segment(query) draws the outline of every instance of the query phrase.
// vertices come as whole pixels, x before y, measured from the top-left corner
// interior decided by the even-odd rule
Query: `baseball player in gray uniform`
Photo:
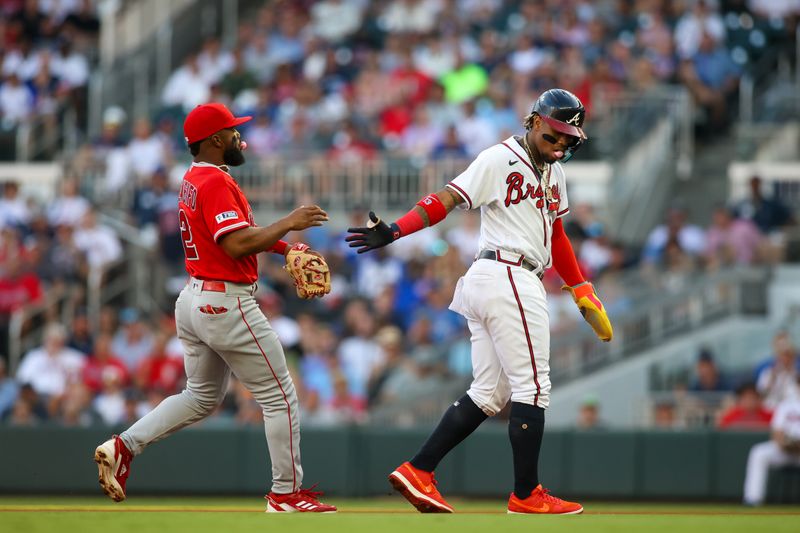
[[[586,111],[578,98],[566,90],[554,89],[543,92],[524,121],[525,135],[512,137],[481,152],[465,171],[436,193],[425,196],[412,210],[390,225],[371,212],[367,227],[350,228],[347,240],[360,254],[390,244],[394,240],[442,221],[453,208],[481,209],[480,251],[466,274],[458,282],[450,308],[466,318],[471,334],[473,381],[467,393],[453,404],[416,455],[389,474],[390,484],[421,512],[454,512],[436,488],[433,472],[443,457],[481,424],[511,401],[509,436],[513,450],[514,490],[508,501],[509,513],[544,514],[574,514],[582,512],[583,506],[551,496],[538,480],[538,458],[544,427],[544,414],[549,402],[549,322],[545,291],[541,279],[546,268],[554,265],[585,318],[604,342],[612,339],[612,328],[604,309],[593,288],[582,275],[560,219],[570,211],[562,163],[569,159],[586,139],[582,128]]]
[[[247,387],[262,408],[266,435],[272,467],[272,488],[267,497],[267,512],[335,512],[336,508],[318,501],[319,492],[301,488],[303,477],[299,446],[300,439],[297,395],[277,336],[255,301],[258,252],[269,251],[286,255],[293,247],[280,239],[288,232],[321,225],[329,218],[319,206],[301,207],[268,227],[256,227],[248,201],[229,173],[229,167],[244,163],[242,151],[246,146],[235,128],[251,117],[236,118],[224,105],[213,103],[199,106],[190,112],[184,123],[184,133],[194,160],[181,185],[178,199],[181,230],[189,281],[178,297],[175,308],[177,331],[185,350],[184,359],[187,382],[185,390],[166,399],[119,436],[114,436],[96,448],[94,457],[99,469],[99,482],[105,493],[116,501],[124,501],[131,460],[148,445],[210,415],[223,400],[231,371]]]

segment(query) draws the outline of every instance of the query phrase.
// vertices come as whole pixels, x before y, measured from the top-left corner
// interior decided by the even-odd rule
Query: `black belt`
[[[518,266],[527,270],[534,272],[541,281],[544,275],[543,269],[540,269],[539,265],[529,260],[520,254],[519,261],[511,261],[500,258],[495,250],[482,250],[477,254],[477,259],[488,259],[497,261],[514,266]]]

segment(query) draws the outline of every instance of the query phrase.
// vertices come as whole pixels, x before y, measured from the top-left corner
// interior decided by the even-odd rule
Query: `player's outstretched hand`
[[[300,231],[313,226],[321,226],[324,222],[328,220],[328,216],[326,212],[316,205],[310,206],[301,206],[290,213],[286,218],[290,225],[290,229],[294,231]]]
[[[586,282],[574,287],[563,285],[562,290],[569,292],[572,296],[586,322],[590,325],[598,337],[605,342],[609,342],[613,336],[613,329],[607,314],[603,305],[596,293],[591,283]]]
[[[399,229],[395,223],[388,225],[377,216],[374,212],[370,211],[367,226],[363,227],[352,227],[347,229],[350,235],[345,238],[351,248],[357,248],[359,254],[388,245],[399,237]]]

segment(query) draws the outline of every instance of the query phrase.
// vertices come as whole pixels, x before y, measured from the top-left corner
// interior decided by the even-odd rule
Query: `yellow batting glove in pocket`
[[[592,284],[588,282],[583,283],[572,287],[566,285],[562,286],[562,290],[568,291],[572,296],[586,322],[590,325],[596,334],[602,341],[607,342],[611,340],[613,336],[613,329],[607,314],[602,303],[594,291]]]

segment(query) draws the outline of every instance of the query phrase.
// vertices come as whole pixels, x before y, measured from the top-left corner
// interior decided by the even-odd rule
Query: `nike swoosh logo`
[[[411,472],[414,478],[417,482],[420,487],[421,488],[427,493],[432,493],[435,489],[434,485],[429,483],[430,484],[427,484],[423,483],[415,473]]]
[[[535,512],[539,512],[544,513],[548,512],[550,510],[550,506],[548,504],[544,503],[537,507],[521,504],[519,505],[525,509]]]
[[[518,160],[514,160],[514,161],[509,160],[508,164],[510,165],[508,166],[512,166],[517,163],[518,163]]]

